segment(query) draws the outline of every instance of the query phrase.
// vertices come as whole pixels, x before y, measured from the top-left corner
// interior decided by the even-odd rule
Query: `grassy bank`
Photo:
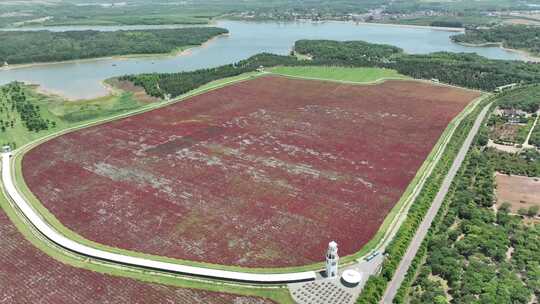
[[[338,67],[316,66],[292,67],[281,66],[270,69],[270,72],[286,76],[320,80],[332,80],[344,82],[369,83],[390,79],[410,79],[409,77],[399,74],[397,71],[389,69],[373,68],[358,68]]]
[[[41,117],[55,123],[46,130],[30,131],[16,112],[7,113],[3,112],[4,115],[10,115],[14,123],[12,127],[10,126],[0,133],[0,144],[11,144],[17,148],[27,143],[47,136],[92,119],[97,119],[106,117],[123,112],[136,109],[144,105],[144,103],[134,98],[134,94],[130,92],[117,92],[117,94],[101,98],[90,100],[74,101],[67,101],[57,96],[41,94],[37,92],[33,86],[20,85],[28,101],[33,105],[39,108],[38,112]],[[9,98],[6,93],[0,92],[0,99],[5,100]]]

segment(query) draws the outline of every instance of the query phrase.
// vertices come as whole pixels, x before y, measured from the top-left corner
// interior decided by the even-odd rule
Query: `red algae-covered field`
[[[166,286],[141,282],[131,279],[111,276],[73,267],[60,263],[41,252],[23,237],[0,208],[0,303],[13,304],[33,303],[58,304],[71,304],[75,303],[96,304],[138,304],[161,303],[192,304],[270,304],[275,302],[255,297],[239,296],[227,294]]]
[[[34,148],[23,158],[23,173],[27,184],[40,200],[65,226],[86,238],[110,246],[168,257],[222,264],[255,267],[297,266],[322,260],[329,240],[337,240],[342,256],[356,252],[372,238],[419,168],[448,124],[470,102],[480,95],[476,92],[412,81],[390,81],[377,85],[362,86],[268,76],[227,86],[160,109],[64,135]]]

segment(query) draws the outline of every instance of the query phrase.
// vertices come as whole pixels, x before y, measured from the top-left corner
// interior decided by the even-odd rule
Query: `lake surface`
[[[39,84],[46,90],[57,93],[72,99],[84,99],[107,95],[108,91],[101,83],[104,79],[127,74],[158,72],[176,72],[217,66],[238,61],[261,52],[269,52],[279,54],[287,54],[291,49],[295,41],[301,39],[363,40],[369,42],[391,44],[402,48],[409,53],[428,53],[438,51],[465,52],[475,52],[488,58],[499,59],[522,60],[522,55],[495,47],[466,47],[453,43],[449,38],[454,32],[423,28],[415,28],[368,24],[357,24],[345,22],[324,22],[320,23],[306,22],[262,22],[220,21],[214,25],[229,29],[231,35],[219,37],[201,47],[194,48],[188,54],[179,56],[158,56],[131,58],[118,58],[40,65],[4,70],[0,70],[0,85],[16,80]],[[57,31],[66,30],[86,29],[109,30],[143,28],[156,28],[156,26],[106,27],[73,27],[52,28]],[[176,26],[157,26],[168,28]],[[38,30],[44,28],[32,28]]]

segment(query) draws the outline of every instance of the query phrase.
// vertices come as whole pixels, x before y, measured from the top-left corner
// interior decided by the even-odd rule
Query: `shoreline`
[[[466,28],[445,27],[441,27],[425,25],[402,24],[396,23],[385,23],[371,22],[348,20],[341,20],[329,19],[316,21],[309,19],[297,19],[293,20],[283,21],[268,19],[264,19],[254,20],[246,19],[238,18],[240,19],[230,18],[232,19],[224,18],[218,18],[215,20],[222,21],[238,21],[242,22],[263,23],[278,22],[276,23],[287,22],[294,23],[298,22],[305,23],[323,23],[327,22],[348,23],[359,25],[371,25],[380,26],[399,27],[404,28],[423,29],[427,29],[443,31],[454,32],[464,32]]]
[[[131,54],[107,56],[101,57],[77,59],[58,61],[44,62],[28,63],[16,64],[5,66],[0,66],[0,72],[19,69],[31,68],[43,66],[65,64],[82,63],[98,61],[113,60],[124,60],[145,58],[150,57],[159,59],[162,58],[191,55],[191,50],[200,47],[204,47],[208,44],[219,38],[230,36],[230,33],[224,33],[211,38],[199,45],[183,46],[186,48],[180,47],[168,53],[163,53]]]
[[[97,97],[85,99],[75,99],[67,96],[58,91],[51,89],[46,88],[39,84],[28,81],[22,81],[25,85],[30,86],[39,94],[44,95],[48,97],[54,98],[58,98],[64,100],[64,101],[73,102],[96,99],[101,97]],[[112,94],[109,90],[109,94],[104,96],[108,96]]]
[[[135,55],[117,56],[97,58],[93,58],[76,60],[45,63],[25,64],[12,68],[15,69],[27,68],[31,67],[69,63],[87,62],[105,60],[115,59],[119,60],[128,59],[150,57],[166,57],[185,56],[189,56],[194,48],[204,47],[216,40],[223,37],[230,36],[230,33],[226,33],[211,38],[200,45],[187,47],[186,49],[180,50],[165,54],[147,54]],[[72,102],[87,101],[117,95],[123,91],[107,82],[110,78],[101,80],[99,83],[102,87],[106,89],[107,93],[102,95],[99,95],[88,98],[73,98],[66,95],[59,91],[47,88],[40,84],[25,80],[21,81],[26,85],[32,86],[37,93],[52,97],[60,98],[66,101]],[[10,70],[0,67],[0,72],[4,70]]]
[[[523,57],[523,61],[531,63],[540,63],[540,55],[538,56],[534,55],[528,51],[525,50],[508,48],[504,47],[502,42],[495,42],[477,43],[479,44],[471,43],[452,41],[454,43],[467,47],[497,47],[503,50],[510,52],[519,54]]]
[[[356,24],[369,25],[376,25],[394,27],[408,28],[417,29],[428,29],[440,31],[455,32],[465,32],[465,28],[443,27],[432,26],[424,25],[401,24],[395,23],[387,23],[367,22],[345,21],[348,22],[352,22]]]

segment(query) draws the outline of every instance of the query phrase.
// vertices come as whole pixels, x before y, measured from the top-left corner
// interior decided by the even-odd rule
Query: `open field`
[[[516,213],[519,209],[523,208],[527,209],[533,206],[540,206],[540,179],[536,178],[520,176],[501,174],[496,174],[496,180],[497,186],[496,190],[497,198],[497,207],[506,202],[510,204],[511,212]]]
[[[274,76],[254,79],[216,90],[161,109],[68,134],[50,141],[30,151],[23,160],[23,172],[28,185],[43,203],[64,225],[88,239],[110,246],[169,257],[221,264],[260,267],[294,266],[320,261],[329,240],[337,239],[342,255],[355,253],[373,236],[389,211],[395,204],[450,120],[479,93],[409,81],[390,81],[380,85],[363,86],[326,82],[288,79]]]
[[[379,81],[383,79],[409,79],[409,77],[399,74],[397,71],[389,69],[373,68],[356,68],[340,67],[318,66],[292,67],[280,66],[271,69],[271,72],[278,74],[287,76],[317,79],[336,80],[347,82],[372,82]]]
[[[57,304],[68,303],[152,303],[226,304],[233,303],[258,304],[267,304],[275,302],[261,298],[245,296],[237,296],[223,293],[173,287],[156,284],[144,283],[133,279],[116,277],[73,267],[66,265],[51,258],[28,242],[13,225],[4,212],[0,209],[0,280],[0,303],[53,303]]]

